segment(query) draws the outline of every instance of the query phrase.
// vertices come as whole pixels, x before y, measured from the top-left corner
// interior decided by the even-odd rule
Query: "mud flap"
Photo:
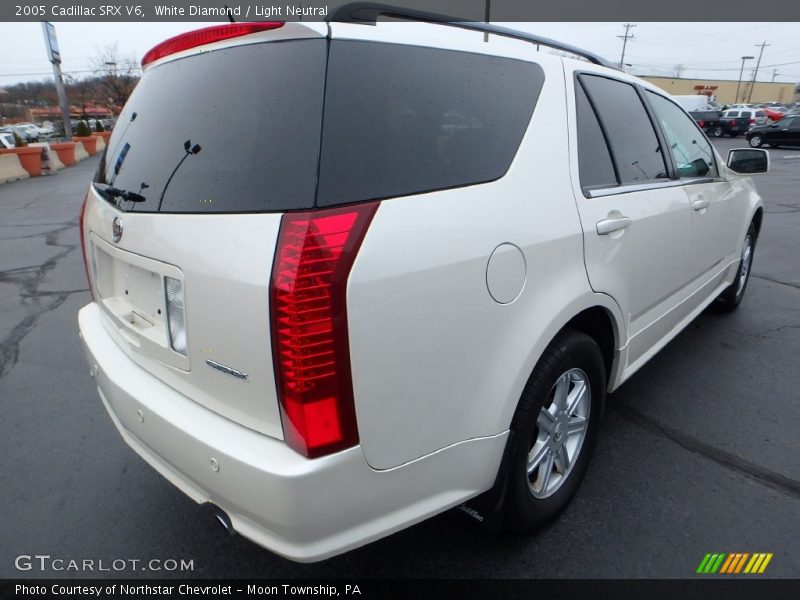
[[[508,484],[508,473],[511,463],[514,431],[510,433],[494,485],[487,491],[461,504],[457,508],[489,530],[495,532],[501,532],[505,527],[505,509]]]

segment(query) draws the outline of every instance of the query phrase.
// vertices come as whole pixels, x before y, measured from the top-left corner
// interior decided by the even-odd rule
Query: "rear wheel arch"
[[[593,306],[582,311],[569,320],[559,332],[565,329],[571,329],[585,333],[597,343],[601,350],[605,364],[607,381],[611,383],[614,370],[615,350],[619,345],[619,328],[614,317],[607,308],[600,306]]]
[[[754,226],[755,231],[756,242],[760,236],[760,234],[763,218],[763,207],[758,207],[753,215],[752,222]]]
[[[560,320],[556,321],[556,328],[544,346],[542,354],[538,355],[527,371],[526,381],[530,380],[550,346],[557,340],[567,335],[584,334],[591,338],[599,347],[603,359],[606,383],[606,391],[613,383],[616,374],[618,357],[616,351],[625,333],[618,308],[611,297],[601,294],[594,294],[594,303],[591,299],[580,308],[580,304]],[[515,455],[515,438],[512,421],[517,417],[525,390],[516,399],[508,426],[511,431],[493,486],[481,495],[465,503],[467,507],[474,509],[485,518],[485,524],[491,529],[501,529],[508,525],[505,507],[508,491],[507,487],[510,467]]]

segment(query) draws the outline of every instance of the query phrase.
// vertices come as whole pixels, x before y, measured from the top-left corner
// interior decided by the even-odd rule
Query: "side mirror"
[[[750,175],[757,174],[763,174],[768,172],[770,163],[769,154],[766,150],[758,149],[743,148],[729,150],[726,166],[732,171],[739,174],[746,174]]]

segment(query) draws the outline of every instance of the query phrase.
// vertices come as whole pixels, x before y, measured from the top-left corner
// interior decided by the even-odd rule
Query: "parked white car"
[[[38,127],[38,137],[41,139],[47,139],[51,138],[55,136],[55,130],[51,122],[46,122],[39,126]]]
[[[574,59],[536,50],[543,41],[529,34],[478,24],[294,22],[223,25],[155,47],[144,57],[144,77],[124,109],[81,213],[80,231],[93,300],[79,314],[80,332],[100,397],[124,440],[156,470],[197,502],[213,504],[223,524],[278,554],[300,561],[317,561],[359,546],[458,505],[480,519],[531,532],[556,517],[569,501],[590,463],[606,394],[619,387],[710,304],[732,311],[743,298],[762,221],[762,203],[748,174],[767,171],[769,155],[763,150],[741,149],[722,160],[689,115],[656,86],[606,66],[592,54],[549,42],[583,57]]]
[[[32,123],[18,123],[12,126],[17,132],[23,140],[30,142],[38,141],[40,137],[40,128],[36,125]]]
[[[10,149],[15,147],[15,141],[13,133],[8,132],[0,131],[0,148]]]

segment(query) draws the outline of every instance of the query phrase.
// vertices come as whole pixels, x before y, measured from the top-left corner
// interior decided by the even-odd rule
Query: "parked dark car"
[[[725,135],[736,137],[743,134],[746,134],[752,125],[758,125],[767,121],[765,113],[760,110],[734,109],[730,109],[723,112],[722,116],[717,124],[710,132],[714,137],[721,137]]]
[[[746,138],[751,146],[757,148],[767,143],[770,147],[789,146],[800,146],[800,115],[796,116],[786,117],[780,121],[769,125],[755,126],[747,132]]]
[[[700,128],[706,132],[706,134],[710,136],[715,135],[716,130],[719,125],[719,121],[722,115],[722,111],[716,110],[709,110],[705,111],[690,111],[689,113]]]

